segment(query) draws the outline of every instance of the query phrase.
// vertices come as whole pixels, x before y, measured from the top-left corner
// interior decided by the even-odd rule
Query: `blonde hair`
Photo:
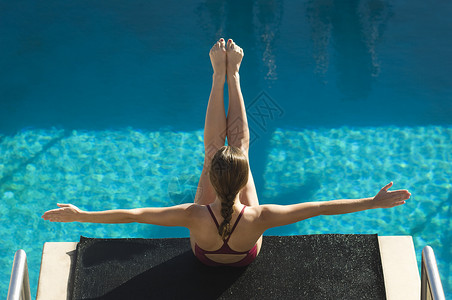
[[[220,225],[218,231],[220,236],[225,239],[230,235],[231,229],[230,221],[232,217],[234,200],[237,195],[240,191],[248,182],[249,165],[246,157],[240,149],[234,146],[224,146],[217,151],[212,159],[209,175],[211,183],[221,201],[221,214],[224,219]]]

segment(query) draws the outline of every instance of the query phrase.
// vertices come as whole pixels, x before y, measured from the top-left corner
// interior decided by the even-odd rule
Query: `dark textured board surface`
[[[188,238],[148,239],[95,239],[82,237],[77,248],[77,257],[73,276],[72,299],[79,299],[275,299],[385,299],[385,290],[377,235],[355,235],[327,234],[323,235],[280,236],[265,236],[262,250],[254,262],[247,267],[241,268],[204,266],[193,255]]]

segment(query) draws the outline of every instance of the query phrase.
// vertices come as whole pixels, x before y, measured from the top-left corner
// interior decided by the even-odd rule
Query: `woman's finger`
[[[388,190],[393,184],[392,180],[391,182],[387,184],[387,185],[382,188],[382,190],[387,191],[388,191]]]
[[[410,194],[407,190],[396,190],[398,191],[394,191],[388,192],[391,194],[400,198],[401,199],[405,200],[409,198],[411,196],[411,192]]]

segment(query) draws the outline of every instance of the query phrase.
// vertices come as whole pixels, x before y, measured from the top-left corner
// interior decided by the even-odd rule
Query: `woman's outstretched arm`
[[[261,224],[264,230],[269,228],[291,224],[299,221],[321,215],[337,215],[351,213],[370,209],[381,208],[389,208],[404,204],[411,194],[406,190],[389,191],[389,188],[394,184],[390,182],[378,192],[376,196],[368,198],[356,199],[350,199],[302,203],[291,205],[264,205],[260,206],[261,210],[260,215]]]
[[[53,222],[77,222],[100,223],[112,224],[123,223],[135,223],[133,222],[167,226],[181,226],[189,228],[191,225],[193,219],[192,214],[194,204],[188,203],[169,207],[140,208],[132,209],[123,209],[100,211],[84,211],[71,204],[57,204],[60,208],[47,211],[43,214],[42,219]]]

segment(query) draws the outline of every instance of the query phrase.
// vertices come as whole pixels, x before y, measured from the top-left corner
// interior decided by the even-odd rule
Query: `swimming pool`
[[[14,252],[21,247],[27,252],[33,294],[36,290],[42,244],[46,241],[77,241],[80,235],[100,237],[180,237],[189,235],[185,229],[138,225],[51,224],[40,219],[42,212],[55,206],[55,202],[69,202],[87,209],[126,208],[151,205],[162,206],[191,201],[202,165],[202,130],[210,85],[211,68],[207,55],[212,43],[220,37],[233,38],[245,51],[241,79],[252,133],[251,164],[261,203],[279,203],[370,196],[392,179],[396,188],[408,188],[414,196],[405,206],[387,210],[367,211],[339,217],[322,217],[271,230],[267,234],[353,233],[408,234],[413,236],[418,257],[423,246],[429,244],[434,248],[447,296],[452,294],[451,246],[452,184],[452,82],[448,75],[452,62],[449,54],[452,5],[447,3],[428,4],[421,1],[325,1],[294,2],[286,1],[263,1],[258,3],[191,1],[180,7],[176,1],[154,3],[107,1],[67,3],[59,1],[13,3],[0,0],[0,65],[4,71],[0,76],[0,231],[4,239],[1,248],[0,295],[6,295]]]

